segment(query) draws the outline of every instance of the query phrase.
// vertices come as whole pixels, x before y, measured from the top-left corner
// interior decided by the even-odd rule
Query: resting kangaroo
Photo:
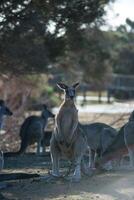
[[[43,106],[43,112],[42,110],[41,116],[34,116],[34,115],[27,118],[26,118],[21,127],[20,130],[21,146],[19,152],[18,150],[18,154],[24,153],[28,145],[35,144],[33,143],[37,142],[37,154],[40,154],[40,147],[43,146],[43,152],[45,152],[45,148],[44,129],[45,129],[47,124],[48,118],[54,118],[55,115],[51,113],[48,109],[46,105]]]
[[[109,147],[103,154],[103,161],[101,162],[105,162],[105,160],[109,160],[110,157],[117,156],[119,157],[118,154],[121,155],[119,154],[123,155],[127,148],[130,161],[130,166],[133,167],[134,165],[134,111],[133,111],[130,116],[129,121],[124,125],[123,125],[119,131],[119,132],[115,138],[115,139],[111,145]]]
[[[117,131],[115,129],[108,125],[103,123],[101,123],[97,122],[99,123],[85,124],[80,124],[81,127],[87,138],[87,142],[89,147],[90,147],[91,153],[90,164],[90,168],[95,168],[95,155],[96,153],[98,157],[102,156],[103,152],[111,145],[117,134]]]
[[[121,156],[123,152],[126,148],[124,140],[124,126],[120,128],[120,129],[117,133],[117,135],[110,146],[104,151],[102,155],[102,159],[100,161],[100,165],[103,166],[103,164],[104,164],[111,160],[115,159],[117,160],[118,158],[119,162],[121,160]]]
[[[60,107],[59,111],[56,116],[55,123],[55,127],[54,132],[51,139],[50,145],[52,165],[52,175],[58,177],[60,176],[59,169],[59,161],[61,157],[66,158],[74,163],[75,167],[74,173],[72,179],[74,181],[79,181],[81,178],[81,161],[86,150],[87,146],[87,144],[84,135],[83,137],[83,132],[79,125],[78,120],[78,111],[76,108],[74,101],[75,94],[75,90],[79,84],[80,83],[77,83],[70,87],[62,83],[58,83],[57,85],[60,89],[64,90],[64,94],[65,94],[64,100]]]

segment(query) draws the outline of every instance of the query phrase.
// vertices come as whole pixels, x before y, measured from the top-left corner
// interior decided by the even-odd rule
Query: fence
[[[129,99],[134,98],[134,75],[128,75],[116,74],[112,74],[110,83],[109,84],[107,88],[108,96],[108,102],[110,102],[110,97],[112,96],[122,99]]]

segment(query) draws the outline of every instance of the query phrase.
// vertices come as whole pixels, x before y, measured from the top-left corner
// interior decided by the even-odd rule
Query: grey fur
[[[121,130],[119,130],[117,135],[110,146],[104,151],[102,155],[102,159],[100,164],[103,166],[104,163],[108,163],[106,162],[113,159],[115,159],[120,161],[121,160],[121,156],[122,152],[126,149],[126,147],[124,139],[124,128],[125,124],[124,126],[119,129]],[[120,162],[118,162],[118,165],[120,165]]]
[[[85,134],[86,138],[87,136],[87,141],[89,148],[90,146],[91,152],[90,167],[93,168],[95,168],[95,159],[96,155],[95,154],[100,157],[112,143],[117,135],[117,131],[109,125],[102,123],[97,122],[99,123],[85,124],[80,124],[82,129]]]
[[[114,156],[120,157],[119,161],[120,160],[122,160],[121,158],[124,153],[124,151],[125,153],[127,148],[130,162],[130,166],[133,167],[134,167],[134,111],[133,111],[130,116],[128,122],[122,126],[118,133],[118,134],[113,142],[105,152],[104,152],[102,156],[103,158],[102,162],[104,162],[108,160]]]
[[[134,167],[134,111],[133,111],[130,116],[128,122],[122,126],[118,133],[118,134],[113,142],[105,152],[104,152],[102,156],[103,158],[102,162],[105,162],[114,156],[115,158],[115,156],[119,157],[120,155],[120,160],[122,160],[120,154],[122,155],[125,151],[127,147],[130,162],[130,166],[133,167]]]

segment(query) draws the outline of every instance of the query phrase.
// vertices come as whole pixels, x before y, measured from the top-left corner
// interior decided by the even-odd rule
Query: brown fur
[[[67,100],[63,102],[60,108],[59,112],[56,116],[56,129],[57,139],[60,140],[66,140],[67,143],[70,143],[73,138],[76,131],[77,125],[78,127],[78,112],[74,103],[74,102],[71,101],[73,100]],[[65,114],[66,112],[66,116]],[[63,125],[64,123],[64,127]]]
[[[78,110],[77,110],[73,100],[66,97],[60,107],[58,114],[56,115],[55,124],[55,128],[54,133],[52,137],[50,145],[52,162],[52,174],[58,176],[59,176],[59,168],[58,170],[59,164],[59,159],[62,157],[66,158],[74,162],[75,166],[76,166],[73,178],[76,180],[79,180],[81,176],[80,171],[80,164],[84,153],[86,149],[86,141],[82,133],[82,129],[79,127],[78,122]]]

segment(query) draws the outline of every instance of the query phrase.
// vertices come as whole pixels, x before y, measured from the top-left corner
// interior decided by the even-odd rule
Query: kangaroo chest
[[[57,123],[58,131],[62,134],[68,135],[71,134],[73,127],[73,125],[74,127],[77,122],[78,124],[78,112],[75,107],[68,108],[64,107],[66,108],[62,108],[58,114],[56,119]]]
[[[77,133],[78,117],[78,113],[77,109],[73,106],[74,107],[62,107],[59,112],[56,118],[55,138],[57,142],[57,144],[62,154],[68,158],[72,158],[73,157],[73,153],[74,145],[76,139]]]

